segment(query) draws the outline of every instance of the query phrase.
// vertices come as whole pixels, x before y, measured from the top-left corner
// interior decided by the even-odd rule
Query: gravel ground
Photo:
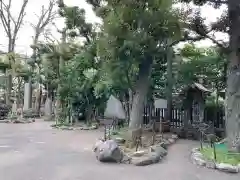
[[[101,133],[96,131],[66,131],[54,130],[50,128],[50,123],[40,121],[30,124],[0,124],[0,179],[3,180],[101,180],[148,180],[204,180],[240,180],[240,174],[228,174],[196,166],[191,164],[189,158],[191,148],[198,146],[198,142],[180,140],[174,145],[170,147],[168,155],[161,163],[145,167],[137,167],[129,165],[120,164],[101,164],[96,160],[92,151],[92,146]]]

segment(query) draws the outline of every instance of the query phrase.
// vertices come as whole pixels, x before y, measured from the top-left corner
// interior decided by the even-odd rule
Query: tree
[[[92,4],[98,15],[100,15],[103,19],[103,33],[101,34],[98,54],[103,61],[107,64],[106,67],[114,67],[113,71],[119,68],[119,71],[123,71],[127,66],[128,63],[135,66],[137,70],[134,78],[134,91],[129,127],[130,129],[139,128],[142,123],[142,116],[144,105],[149,88],[151,82],[149,78],[151,74],[154,61],[162,59],[161,53],[163,53],[168,45],[168,38],[174,39],[181,36],[178,19],[179,13],[172,8],[173,2],[171,1],[165,1],[155,0],[147,1],[143,0],[136,2],[124,0],[125,1],[117,1],[109,0],[104,3],[97,1],[89,0],[88,2]]]
[[[217,22],[212,24],[210,28],[203,24],[203,19],[201,18],[201,14],[197,13],[191,25],[192,29],[197,33],[205,37],[211,39],[215,43],[222,48],[228,57],[228,70],[227,81],[226,104],[225,112],[226,116],[226,131],[229,147],[232,150],[239,146],[240,142],[239,138],[240,128],[239,115],[240,106],[238,105],[240,102],[239,96],[240,86],[240,80],[239,76],[240,72],[240,57],[239,53],[240,37],[240,5],[240,1],[236,0],[225,0],[227,1],[219,0],[200,0],[198,1],[194,0],[193,2],[198,5],[203,5],[207,3],[213,4],[215,8],[219,8],[221,5],[225,5],[227,8],[219,18]],[[229,36],[229,43],[223,43],[218,41],[210,36],[208,32],[213,31],[211,30],[227,33]],[[188,3],[193,0],[182,0]]]
[[[18,15],[16,19],[13,16],[11,10],[12,4],[12,0],[8,0],[7,4],[2,1],[4,0],[0,0],[0,18],[5,32],[8,38],[8,53],[14,53],[16,40],[20,28],[21,28],[25,14],[25,10],[28,2],[28,0],[23,0],[23,2]],[[12,77],[11,73],[8,74],[7,87],[6,100],[6,104],[10,105],[11,92],[12,88]],[[14,59],[9,59],[10,62],[9,63],[10,65],[14,63]]]
[[[65,22],[65,27],[62,31],[58,30],[62,35],[62,41],[55,44],[39,44],[36,46],[38,54],[42,57],[43,63],[44,81],[49,90],[49,85],[56,85],[50,89],[57,92],[55,98],[57,99],[56,116],[55,120],[57,124],[62,123],[72,123],[72,114],[73,106],[77,104],[79,105],[82,112],[86,115],[89,122],[93,116],[96,106],[100,105],[104,96],[99,92],[95,94],[95,85],[98,80],[98,64],[95,60],[96,54],[96,35],[93,25],[85,22],[85,11],[77,7],[67,7],[62,0],[58,2],[60,16],[64,18]],[[84,45],[81,46],[73,41],[79,37],[84,37],[86,41]],[[92,69],[94,73],[89,77],[87,72],[91,71]],[[71,38],[71,42],[67,40]],[[52,80],[56,78],[56,82]]]
[[[181,89],[181,86],[186,85],[192,84],[193,82],[197,82],[202,81],[202,84],[210,89],[218,91],[218,92],[226,87],[226,83],[224,82],[226,74],[225,75],[225,71],[226,57],[218,50],[220,49],[216,47],[202,48],[198,48],[193,45],[189,45],[184,46],[180,53],[182,58],[182,60],[181,64],[177,67],[178,73],[176,77],[177,86],[174,88],[179,89]]]
[[[48,7],[42,6],[40,14],[38,17],[38,20],[36,24],[34,24],[30,23],[34,30],[33,43],[31,46],[31,47],[33,50],[32,56],[30,60],[28,62],[31,68],[32,73],[34,69],[35,68],[33,67],[40,63],[37,63],[37,56],[36,51],[37,51],[36,47],[39,40],[40,35],[41,35],[47,26],[48,25],[54,20],[56,14],[53,10],[55,4],[55,0],[50,0]],[[25,100],[24,105],[24,109],[26,110],[32,107],[32,76],[30,75],[28,79],[28,83],[27,85],[28,91],[26,88],[26,92],[30,92],[29,94],[25,94],[26,98],[24,98]],[[36,105],[35,107],[39,114],[40,108],[41,92],[41,88],[38,88],[38,90],[36,98]],[[38,70],[40,69],[38,68],[37,68]],[[38,83],[39,85],[39,80]]]

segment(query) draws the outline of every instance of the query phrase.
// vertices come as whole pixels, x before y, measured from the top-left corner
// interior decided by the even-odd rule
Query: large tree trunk
[[[141,127],[143,119],[143,115],[144,103],[146,98],[150,83],[149,78],[151,71],[152,64],[152,60],[150,59],[146,59],[146,60],[142,62],[139,66],[139,73],[138,80],[137,80],[135,93],[133,97],[132,110],[131,108],[130,119],[129,128],[131,129],[135,129]]]
[[[229,5],[228,9],[229,13],[230,27],[229,33],[230,37],[230,50],[229,59],[228,74],[227,81],[226,104],[226,109],[225,113],[226,117],[226,132],[228,143],[230,150],[237,150],[235,149],[238,144],[239,147],[240,125],[240,51],[239,53],[240,45],[240,1],[234,0],[229,0],[228,3]]]
[[[55,116],[56,124],[58,124],[60,119],[62,118],[61,116],[61,112],[63,111],[60,92],[61,92],[62,87],[61,83],[63,82],[59,81],[57,88],[56,110]],[[64,68],[65,64],[64,60],[62,56],[63,55],[60,55],[59,62],[58,76],[58,80],[60,80],[62,76],[62,72]],[[66,38],[67,38],[66,34],[66,30],[64,29],[62,32],[62,45],[61,43],[62,49],[65,44],[66,46]]]
[[[92,104],[90,104],[87,106],[86,115],[86,124],[89,125],[91,124],[93,119],[92,120],[94,113],[94,109]]]
[[[171,121],[172,119],[172,96],[173,80],[172,66],[173,60],[173,52],[172,48],[168,48],[167,53],[167,57],[166,55],[167,61],[167,92],[166,90],[167,94],[167,120]]]
[[[11,105],[11,98],[12,84],[12,76],[10,71],[9,70],[7,74],[6,89],[6,95],[5,100],[6,98],[6,103],[7,105]]]

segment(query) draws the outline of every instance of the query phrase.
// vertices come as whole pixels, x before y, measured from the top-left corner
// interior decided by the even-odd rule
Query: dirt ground
[[[102,179],[107,180],[156,180],[212,180],[239,180],[240,174],[227,174],[197,166],[191,164],[189,158],[191,147],[199,146],[197,142],[191,141],[179,140],[178,143],[170,147],[168,155],[161,163],[145,167],[136,167],[131,165],[117,164],[102,164],[96,160],[92,151],[92,147],[96,139],[102,134],[98,131],[69,131],[53,130],[48,122],[39,121],[31,124],[0,124],[0,179],[3,180],[98,180]]]

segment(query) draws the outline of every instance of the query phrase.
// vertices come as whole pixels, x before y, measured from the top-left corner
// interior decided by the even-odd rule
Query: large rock
[[[26,118],[34,118],[39,117],[39,114],[36,109],[32,108],[31,109],[25,110],[23,112],[23,117]]]
[[[132,156],[134,157],[138,157],[142,156],[147,152],[143,151],[138,151],[134,152]]]
[[[103,143],[104,143],[104,140],[100,139],[98,139],[98,140],[93,147],[93,152],[96,152],[99,146]]]
[[[108,140],[106,141],[101,143],[99,140],[99,143],[96,145],[95,150],[96,158],[101,162],[115,162],[120,163],[122,160],[124,155],[123,153],[116,142],[113,140]]]
[[[133,165],[138,166],[144,166],[157,163],[162,159],[161,155],[156,152],[151,152],[141,157],[135,158],[134,157],[131,161]]]
[[[125,143],[125,139],[121,137],[115,137],[114,140],[119,144],[124,144]]]
[[[229,164],[221,163],[219,164],[217,164],[216,167],[218,170],[231,173],[238,173],[239,171],[239,170],[238,166],[234,166]]]
[[[150,147],[150,152],[155,152],[161,156],[162,157],[166,156],[167,154],[167,150],[163,148],[161,144],[158,144]]]

